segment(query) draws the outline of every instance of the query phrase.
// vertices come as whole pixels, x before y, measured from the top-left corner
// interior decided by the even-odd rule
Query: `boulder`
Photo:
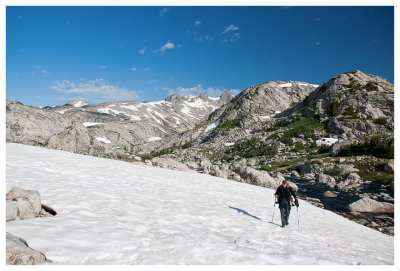
[[[301,177],[299,173],[297,171],[293,170],[291,173],[291,177],[289,178],[294,179],[300,179]]]
[[[6,200],[16,201],[17,205],[18,211],[18,217],[21,219],[26,219],[36,217],[38,216],[41,210],[41,203],[40,196],[39,192],[31,190],[27,190],[21,189],[17,187],[13,187],[6,195]]]
[[[356,172],[360,171],[358,169],[353,167],[353,166],[348,165],[344,165],[338,164],[340,165],[335,165],[334,170],[338,170],[340,173],[341,174],[346,174]]]
[[[16,201],[8,200],[6,200],[6,221],[11,221],[16,219],[17,218],[18,210],[18,205]]]
[[[388,161],[384,167],[384,170],[388,172],[393,172],[394,170],[395,165],[394,164],[394,159],[392,159]]]
[[[315,159],[314,159],[309,162],[312,164],[319,165],[323,165],[324,163],[322,159],[317,159],[319,158]]]
[[[311,166],[309,163],[302,163],[304,164],[299,164],[298,167],[299,171],[304,174],[311,173],[313,168]]]
[[[332,188],[334,188],[336,184],[336,182],[335,178],[329,175],[323,174],[322,173],[317,175],[317,178],[316,178],[319,183],[323,183]]]
[[[241,178],[244,182],[269,188],[275,189],[278,187],[279,183],[266,172],[264,171],[259,171],[257,170],[242,164],[235,164],[231,167],[233,167],[233,171],[237,173]]]
[[[45,255],[30,248],[25,240],[17,237],[7,232],[6,235],[6,265],[34,265],[48,262],[52,262],[47,259]]]
[[[157,157],[152,159],[152,162],[154,166],[157,166],[162,168],[171,169],[183,171],[190,171],[189,167],[186,165],[182,163],[172,159],[164,158]]]
[[[336,198],[337,196],[338,195],[330,191],[326,191],[324,194],[324,197],[331,198]]]
[[[350,204],[346,207],[348,211],[353,212],[362,212],[381,213],[394,213],[394,205],[389,203],[379,202],[367,197],[364,197]]]
[[[269,173],[271,177],[273,177],[280,185],[284,179],[285,181],[285,178],[281,173],[277,172],[271,172]]]
[[[342,181],[337,184],[337,187],[340,189],[350,189],[355,188],[361,186],[364,182],[361,178],[357,173],[351,173]]]
[[[341,150],[345,149],[345,148],[353,143],[351,140],[343,140],[345,141],[340,141],[331,146],[331,152],[335,155],[337,155]]]

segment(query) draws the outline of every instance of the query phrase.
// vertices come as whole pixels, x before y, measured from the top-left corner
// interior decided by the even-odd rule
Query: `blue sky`
[[[236,94],[247,87],[268,81],[283,80],[297,80],[319,85],[335,75],[355,69],[382,76],[393,82],[394,78],[394,7],[162,7],[17,7],[7,6],[6,14],[6,98],[30,105],[61,105],[72,99],[80,99],[93,103],[128,100],[140,101],[161,100],[174,93],[199,95],[201,92],[216,97],[226,90]]]

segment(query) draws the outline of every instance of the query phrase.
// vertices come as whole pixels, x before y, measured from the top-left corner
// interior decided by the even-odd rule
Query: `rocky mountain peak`
[[[71,106],[79,108],[85,106],[89,105],[89,103],[79,100],[72,100],[68,101],[65,105],[66,106]]]
[[[182,96],[179,96],[181,95],[174,93],[176,94],[173,94],[169,96],[164,100],[168,102],[180,101],[182,100]]]
[[[336,76],[316,89],[305,99],[295,107],[288,109],[278,116],[283,117],[295,114],[301,115],[309,119],[317,118],[321,122],[327,122],[328,131],[346,137],[357,136],[381,132],[391,134],[392,130],[394,107],[394,86],[384,78],[370,74],[366,74],[358,70],[350,71]]]

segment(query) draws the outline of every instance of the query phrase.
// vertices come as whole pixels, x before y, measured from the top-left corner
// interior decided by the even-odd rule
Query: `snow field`
[[[13,186],[40,191],[43,203],[57,210],[58,214],[54,217],[7,222],[7,231],[26,240],[31,247],[43,253],[56,264],[394,264],[394,238],[352,222],[331,212],[323,210],[301,201],[299,211],[300,229],[297,229],[296,208],[292,209],[289,228],[280,228],[279,209],[273,206],[273,190],[196,173],[167,170],[119,161],[74,154],[66,152],[16,144],[7,144],[6,177],[6,191],[10,190]],[[274,211],[274,223],[270,222]]]

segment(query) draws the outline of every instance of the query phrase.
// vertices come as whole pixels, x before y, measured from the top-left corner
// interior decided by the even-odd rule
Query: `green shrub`
[[[376,82],[370,81],[365,85],[366,90],[369,91],[377,91],[378,89],[378,84]]]
[[[293,107],[301,103],[299,102],[292,102],[291,105],[291,107]]]
[[[222,123],[217,126],[218,129],[222,129],[227,131],[236,127],[237,127],[237,125],[243,117],[242,115],[237,115],[234,119],[230,120],[226,120]]]
[[[263,156],[272,156],[277,154],[277,146],[273,145],[268,145],[265,143],[254,137],[248,140],[245,140],[237,143],[233,146],[224,152],[231,157],[237,155],[240,157],[245,158],[249,158]]]
[[[362,87],[362,85],[353,78],[348,79],[350,80],[350,84],[349,82],[348,87],[349,87],[351,92],[354,92],[361,89]]]
[[[377,182],[383,184],[389,184],[393,182],[394,180],[394,172],[387,172],[384,170],[385,166],[385,163],[382,163],[377,161],[371,160],[366,160],[368,161],[363,161],[355,163],[355,167],[360,170],[359,171],[358,173],[361,178],[366,181],[370,181]]]
[[[296,142],[293,149],[291,150],[295,152],[300,152],[300,151],[308,149],[302,142]]]
[[[193,146],[193,142],[189,142],[191,141],[187,142],[186,143],[182,145],[182,149],[192,148],[191,147]]]
[[[151,152],[152,158],[164,155],[173,153],[177,148],[176,146],[171,146],[173,147],[163,149],[159,151],[155,152]]]
[[[328,106],[327,110],[326,110],[328,115],[332,117],[336,115],[338,112],[339,107],[339,103],[340,102],[336,101],[332,103]]]
[[[320,154],[325,153],[330,153],[331,147],[327,145],[321,145],[318,150],[319,155]]]
[[[367,155],[371,155],[380,158],[394,159],[394,140],[386,137],[374,136],[369,139],[365,140],[365,142],[361,143],[355,143],[342,150],[338,154],[338,156],[348,156]]]
[[[387,120],[386,118],[377,118],[379,119],[375,119],[374,122],[375,124],[386,125],[388,121]]]
[[[143,161],[146,160],[150,160],[154,158],[151,154],[142,154],[144,155],[140,155],[140,157]]]
[[[292,138],[301,136],[302,135],[306,138],[314,138],[315,134],[315,130],[323,130],[324,128],[324,124],[315,119],[311,120],[299,117],[293,119],[293,122],[287,125],[288,130],[285,131],[282,135],[279,140],[283,143],[286,144],[292,144]]]
[[[347,107],[346,108],[343,113],[344,116],[347,116],[351,118],[358,118],[358,116],[354,109],[352,105],[350,105]]]

